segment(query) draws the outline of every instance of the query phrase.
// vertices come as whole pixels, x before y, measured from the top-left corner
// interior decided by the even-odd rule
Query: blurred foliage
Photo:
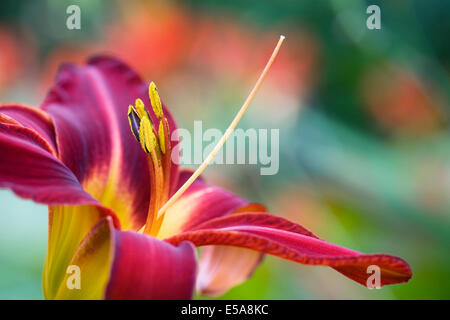
[[[286,1],[150,1],[61,1],[3,0],[0,5],[0,101],[15,100],[38,105],[50,83],[59,64],[64,61],[80,63],[91,53],[106,52],[122,57],[148,79],[156,79],[163,96],[182,127],[192,129],[193,120],[203,120],[208,127],[225,128],[253,82],[278,34],[286,34],[287,41],[266,82],[241,126],[280,128],[280,173],[274,176],[260,176],[256,166],[212,166],[206,173],[207,178],[268,206],[271,211],[303,224],[324,239],[365,252],[384,252],[399,255],[411,264],[415,276],[409,283],[370,291],[349,281],[332,270],[298,265],[269,257],[248,282],[233,289],[221,298],[230,299],[304,299],[312,298],[435,299],[450,298],[450,199],[450,134],[448,126],[450,83],[450,2],[443,0],[419,1]],[[40,279],[46,244],[46,208],[14,197],[9,191],[1,191],[0,298],[41,298]],[[66,6],[78,3],[82,9],[82,30],[69,31],[65,28]],[[382,30],[366,29],[366,7],[377,3],[381,8]]]

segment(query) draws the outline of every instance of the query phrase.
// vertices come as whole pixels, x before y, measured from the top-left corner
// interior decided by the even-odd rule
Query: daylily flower
[[[180,168],[169,158],[176,143],[169,138],[177,125],[160,98],[153,82],[149,88],[137,74],[121,62],[111,58],[97,57],[90,60],[86,66],[65,65],[60,69],[55,84],[39,109],[16,103],[0,105],[0,187],[11,189],[17,195],[49,206],[48,251],[43,274],[43,288],[46,299],[190,299],[196,285],[198,292],[216,296],[245,281],[260,263],[264,254],[270,254],[302,264],[329,266],[358,283],[366,285],[368,265],[378,265],[381,271],[381,286],[409,281],[412,274],[409,265],[400,258],[385,254],[364,254],[321,240],[302,226],[266,212],[264,206],[250,202],[232,193],[198,178],[177,200],[161,213],[161,208],[168,200],[191,176],[192,172]],[[71,274],[67,272],[69,266],[79,266],[81,287],[73,289],[66,285]],[[203,247],[198,262],[195,247]]]

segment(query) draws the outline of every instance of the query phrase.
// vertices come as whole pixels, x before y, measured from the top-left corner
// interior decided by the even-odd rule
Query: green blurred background
[[[450,299],[450,133],[449,129],[450,9],[449,1],[242,1],[110,1],[104,0],[68,1],[2,0],[0,4],[0,101],[18,101],[38,106],[52,81],[59,64],[63,62],[83,63],[88,56],[97,53],[108,53],[123,59],[147,79],[155,81],[163,98],[176,118],[180,127],[192,129],[194,120],[203,120],[203,127],[225,129],[256,79],[280,34],[286,35],[287,39],[266,81],[240,126],[244,128],[280,128],[280,172],[273,176],[259,176],[259,166],[241,165],[213,165],[205,173],[207,179],[267,205],[270,211],[302,224],[324,239],[366,253],[384,252],[400,256],[410,263],[414,273],[410,283],[370,291],[328,268],[304,266],[269,257],[248,282],[233,289],[222,298],[231,299]],[[0,189],[0,299],[42,299],[41,274],[46,251],[47,223],[47,207],[16,198],[10,191]],[[81,7],[81,30],[68,30],[66,9],[72,3]],[[366,9],[372,3],[381,7],[381,30],[368,30]]]

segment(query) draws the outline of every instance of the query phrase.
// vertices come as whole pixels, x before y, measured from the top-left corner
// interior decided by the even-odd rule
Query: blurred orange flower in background
[[[411,70],[396,66],[386,66],[370,71],[363,82],[363,98],[371,114],[382,128],[387,131],[396,135],[411,135],[418,136],[433,132],[439,128],[443,118],[440,109],[441,102],[436,93]]]
[[[16,36],[12,32],[6,28],[0,26],[0,42],[1,46],[0,53],[0,92],[4,90],[8,86],[12,84],[17,78],[23,70],[23,62],[21,58],[21,49]]]
[[[165,87],[173,88],[178,91],[175,98],[187,109],[186,104],[195,109],[200,107],[207,112],[208,99],[205,95],[217,95],[217,87],[228,94],[232,91],[232,96],[244,95],[254,81],[254,72],[259,69],[272,49],[272,39],[277,36],[273,31],[267,34],[245,26],[231,16],[222,16],[212,17],[185,8],[181,5],[170,3],[153,3],[133,2],[124,6],[119,2],[120,9],[116,18],[103,28],[102,42],[87,41],[77,46],[70,41],[61,44],[53,49],[47,56],[44,66],[42,88],[47,87],[51,83],[59,65],[65,61],[83,62],[90,55],[100,52],[116,56],[127,62],[145,76],[150,77]],[[301,100],[307,95],[315,72],[318,54],[318,46],[314,37],[310,34],[296,30],[295,35],[280,54],[258,102],[260,113],[264,114],[266,109],[275,105],[280,108],[271,120],[276,123],[295,118],[301,105]],[[197,104],[196,94],[201,97],[202,105]]]

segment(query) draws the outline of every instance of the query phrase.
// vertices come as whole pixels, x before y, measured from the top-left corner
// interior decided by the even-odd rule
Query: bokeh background
[[[221,298],[234,299],[450,299],[450,133],[449,129],[450,97],[450,1],[445,1],[276,1],[122,1],[2,0],[0,4],[0,101],[18,101],[38,106],[52,81],[59,64],[63,62],[83,63],[91,54],[108,53],[123,59],[147,79],[157,82],[161,95],[182,128],[192,129],[194,120],[203,120],[203,128],[226,128],[256,79],[281,33],[287,37],[279,56],[251,107],[240,124],[241,128],[280,128],[280,172],[273,176],[261,176],[257,165],[214,165],[204,173],[207,179],[267,205],[270,211],[302,224],[326,240],[367,253],[383,252],[401,256],[411,264],[414,275],[409,283],[370,291],[328,268],[304,266],[269,257],[248,282],[233,289]],[[10,191],[0,189],[0,299],[42,299],[41,274],[47,245],[47,207],[16,198]],[[366,9],[371,3],[381,6],[381,30],[368,30]],[[81,30],[68,30],[66,9],[72,3],[81,7]]]

